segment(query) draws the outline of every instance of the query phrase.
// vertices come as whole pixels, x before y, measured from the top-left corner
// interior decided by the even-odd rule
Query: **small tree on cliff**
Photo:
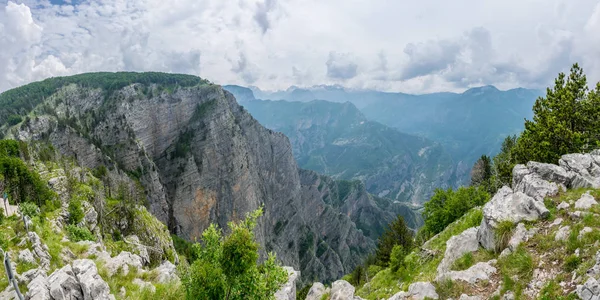
[[[413,235],[409,228],[406,225],[403,217],[399,215],[396,220],[395,220],[389,224],[387,229],[379,239],[376,251],[376,259],[378,264],[385,267],[389,264],[393,248],[398,245],[405,249],[405,253],[409,253],[412,248],[414,243],[413,239]]]
[[[253,229],[256,225],[256,220],[262,213],[262,208],[246,216],[246,220],[238,223],[230,222],[229,229],[231,233],[227,236],[223,236],[221,230],[213,224],[203,232],[201,243],[194,244],[193,250],[198,258],[192,264],[188,272],[183,279],[187,299],[274,299],[274,294],[287,279],[287,272],[276,263],[275,255],[271,252],[263,263],[257,265],[258,255],[258,244],[254,239]]]

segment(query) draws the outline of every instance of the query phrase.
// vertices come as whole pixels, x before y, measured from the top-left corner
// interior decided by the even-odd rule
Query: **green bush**
[[[202,234],[202,244],[195,243],[194,249],[198,258],[193,262],[188,271],[183,277],[183,282],[186,292],[186,299],[274,299],[274,294],[287,279],[287,274],[285,270],[277,265],[275,256],[272,252],[264,262],[257,264],[258,256],[258,245],[254,239],[253,231],[258,217],[262,214],[262,210],[258,210],[247,216],[246,220],[240,223],[229,223],[229,236],[223,236],[221,231],[213,224]]]
[[[8,118],[7,122],[9,126],[13,126],[21,122],[22,120],[21,116],[17,115],[10,115]]]
[[[20,203],[20,209],[22,214],[31,218],[35,217],[36,216],[40,213],[40,209],[39,208],[36,204],[30,202]]]
[[[74,225],[71,224],[66,227],[68,234],[70,240],[74,242],[85,241],[95,241],[96,239],[95,237],[90,231],[87,227],[81,227]]]
[[[68,220],[69,224],[78,224],[83,220],[84,214],[81,201],[81,200],[77,199],[79,198],[73,197],[69,203],[68,210],[69,214],[69,218]]]
[[[483,187],[460,187],[455,191],[451,189],[446,190],[436,189],[433,195],[429,201],[425,203],[423,216],[425,220],[425,229],[432,234],[436,234],[442,231],[451,223],[458,219],[471,209],[471,208],[485,204],[490,198],[490,196]]]
[[[390,255],[390,267],[393,272],[397,272],[399,270],[404,267],[404,260],[407,255],[410,252],[402,246],[400,245],[395,245],[392,250],[391,254]]]

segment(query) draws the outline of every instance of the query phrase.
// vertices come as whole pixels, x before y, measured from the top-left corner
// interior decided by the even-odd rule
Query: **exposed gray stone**
[[[514,191],[522,192],[538,201],[543,201],[545,197],[558,195],[559,190],[559,185],[553,182],[548,181],[544,179],[538,174],[534,172],[524,165],[518,165],[513,168],[513,187]]]
[[[141,290],[148,289],[153,293],[155,293],[156,289],[156,288],[152,283],[144,281],[138,278],[135,278],[132,283],[138,285]]]
[[[578,285],[576,291],[577,295],[583,300],[589,300],[596,299],[599,295],[600,297],[600,284],[595,278],[591,277],[589,277],[586,282],[582,285]]]
[[[84,300],[107,300],[111,299],[109,286],[101,277],[98,273],[97,267],[93,261],[89,259],[79,259],[72,262],[72,269],[80,285]]]
[[[338,280],[334,282],[333,283],[331,289],[330,296],[330,300],[344,300],[353,299],[354,295],[355,289],[351,284],[344,280]]]
[[[418,282],[411,284],[408,289],[408,292],[414,300],[422,300],[426,298],[437,299],[439,298],[439,295],[436,293],[435,286],[429,282]]]
[[[306,298],[306,300],[321,300],[321,298],[328,292],[323,284],[319,282],[315,282],[311,287],[308,292]]]
[[[458,300],[481,300],[483,299],[479,296],[471,296],[464,294],[462,294]]]
[[[529,170],[538,175],[543,179],[552,182],[556,183],[563,187],[569,187],[573,178],[576,175],[561,166],[556,166],[558,165],[544,163],[534,162],[528,162],[527,167]]]
[[[39,273],[27,284],[28,290],[27,294],[25,295],[25,299],[30,300],[51,300],[50,293],[48,279],[44,273]]]
[[[51,257],[47,245],[42,243],[37,233],[31,231],[27,233],[29,241],[30,241],[33,252],[34,255],[39,259],[40,265],[44,270],[48,270],[50,266],[50,259]]]
[[[467,270],[459,271],[452,271],[448,272],[442,277],[438,281],[441,279],[443,280],[448,279],[455,281],[459,280],[474,284],[480,281],[489,280],[491,275],[495,274],[498,270],[492,266],[496,262],[493,260],[489,262],[480,262],[474,265]]]
[[[560,225],[563,221],[563,219],[561,218],[556,218],[550,225],[549,223],[549,227],[552,227]]]
[[[528,231],[523,223],[519,223],[516,228],[511,238],[508,243],[508,246],[511,251],[515,251],[518,246],[523,242],[526,242],[531,238],[537,233],[537,229],[536,228],[532,228]]]
[[[592,155],[575,153],[576,154],[569,154],[563,155],[559,161],[559,165],[565,169],[575,174],[572,178],[570,188],[576,189],[577,188],[600,188],[600,168]]]
[[[84,299],[82,290],[80,285],[70,265],[67,265],[62,268],[56,271],[48,277],[48,282],[49,286],[50,294],[53,300],[77,300]]]
[[[156,281],[160,283],[165,283],[173,281],[179,281],[179,276],[178,278],[176,266],[169,261],[164,261],[160,266],[155,269],[157,273]]]
[[[296,300],[296,281],[300,275],[300,271],[296,271],[291,267],[286,267],[282,267],[288,272],[288,280],[275,294],[275,300]]]
[[[105,267],[107,270],[110,277],[120,271],[125,275],[128,274],[130,267],[134,267],[139,270],[143,267],[142,258],[135,254],[129,253],[131,252],[122,251],[119,255],[110,259],[106,262]]]
[[[503,186],[483,208],[483,219],[477,234],[479,242],[486,250],[496,250],[497,247],[495,231],[500,222],[507,221],[517,223],[523,221],[533,221],[547,216],[549,212],[542,203],[521,192],[513,192],[509,187]]]
[[[590,227],[585,227],[579,232],[578,237],[579,241],[580,240],[587,234],[593,232],[593,229]]]
[[[36,261],[32,252],[28,249],[24,249],[19,252],[18,259],[21,262],[23,262],[31,264],[36,264]]]
[[[143,264],[146,265],[150,264],[150,257],[148,251],[148,250],[141,242],[138,236],[134,235],[129,235],[131,236],[126,237],[126,240],[136,248],[135,254],[139,255],[142,259]]]
[[[557,208],[559,211],[562,210],[568,210],[570,208],[570,204],[564,201],[560,203],[557,207]]]
[[[479,244],[477,236],[478,227],[474,227],[466,230],[460,234],[452,237],[446,242],[446,248],[444,256],[437,269],[438,274],[442,274],[450,270],[450,268],[454,261],[469,252],[473,252],[479,250]]]
[[[555,241],[566,241],[568,238],[570,234],[571,229],[570,226],[561,226],[556,233],[555,237]]]
[[[575,209],[580,210],[588,210],[593,206],[598,204],[598,203],[595,199],[590,193],[589,191],[583,194],[582,194],[581,198],[576,201],[575,205]]]

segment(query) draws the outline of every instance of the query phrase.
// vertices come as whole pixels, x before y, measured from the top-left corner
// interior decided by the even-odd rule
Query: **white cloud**
[[[0,91],[46,77],[94,71],[149,70],[195,74],[216,82],[259,86],[266,89],[283,89],[291,85],[342,84],[349,87],[415,92],[461,90],[475,85],[493,84],[503,88],[522,86],[539,88],[551,84],[558,71],[566,71],[574,61],[580,61],[591,82],[600,80],[600,5],[597,0],[518,0],[495,1],[465,0],[398,1],[296,0],[171,0],[94,0],[66,2],[56,6],[47,0],[0,0]]]

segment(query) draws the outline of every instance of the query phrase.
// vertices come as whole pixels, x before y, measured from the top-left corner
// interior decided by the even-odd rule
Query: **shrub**
[[[264,262],[257,264],[258,256],[258,245],[254,239],[253,231],[257,219],[262,213],[262,208],[248,215],[245,221],[238,223],[229,223],[229,236],[223,236],[221,230],[213,224],[202,234],[202,244],[196,243],[193,248],[198,258],[193,262],[188,271],[183,277],[183,281],[187,299],[274,299],[274,294],[287,279],[287,274],[285,270],[276,264],[274,253],[270,253]]]
[[[71,224],[72,225],[67,225],[67,229],[68,235],[70,240],[74,242],[85,241],[96,241],[95,237],[90,231],[87,227],[81,227]]]
[[[21,122],[22,120],[21,116],[17,115],[10,115],[8,118],[7,123],[8,121],[9,126],[13,126]]]
[[[78,199],[74,197],[69,203],[68,209],[69,215],[69,221],[68,219],[69,224],[78,224],[83,220],[84,214],[82,207],[82,205],[81,200]]]
[[[425,222],[425,229],[432,234],[436,234],[444,230],[448,225],[461,217],[473,207],[484,205],[489,200],[490,196],[483,187],[461,187],[454,191],[451,189],[445,190],[439,189],[435,190],[434,194],[429,201],[425,203],[423,215]]]
[[[40,209],[39,208],[36,204],[30,202],[20,203],[20,209],[22,214],[31,218],[38,215],[40,213]]]
[[[393,272],[397,272],[399,270],[404,267],[404,260],[409,251],[402,246],[400,245],[395,245],[392,250],[391,254],[390,255],[390,267]]]
[[[567,257],[564,263],[564,268],[566,272],[571,272],[577,269],[577,267],[581,264],[582,260],[581,257],[578,256],[573,254]]]

